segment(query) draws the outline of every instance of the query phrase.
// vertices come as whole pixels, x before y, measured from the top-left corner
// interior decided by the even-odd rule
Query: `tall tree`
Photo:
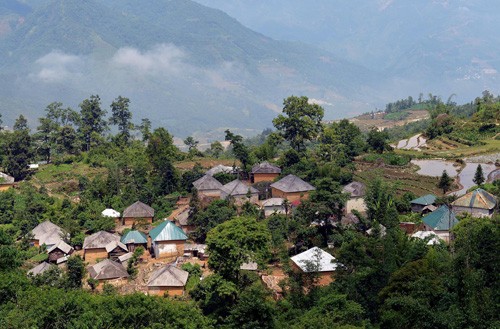
[[[390,147],[389,146],[387,142],[388,138],[389,140],[389,135],[387,131],[380,131],[379,131],[376,127],[372,128],[368,134],[367,141],[368,145],[375,151],[378,153],[383,153],[383,151]]]
[[[441,176],[437,186],[441,189],[443,190],[443,194],[445,194],[450,190],[453,179],[448,175],[446,170],[443,170],[443,172]]]
[[[150,119],[146,118],[142,118],[144,119],[141,119],[141,124],[139,125],[139,129],[142,135],[142,138],[143,142],[148,141],[151,135],[151,129],[152,125]]]
[[[102,135],[107,128],[106,120],[105,122],[104,117],[106,115],[106,111],[101,108],[101,101],[99,95],[93,95],[88,99],[86,99],[79,105],[81,109],[80,113],[81,117],[81,123],[80,121],[79,131],[83,138],[86,150],[89,151],[93,143],[97,142],[98,137]]]
[[[5,136],[7,140],[5,146],[5,156],[3,160],[3,165],[7,172],[17,180],[21,180],[25,178],[29,172],[28,169],[29,162],[32,157],[32,141],[28,131],[26,130],[19,130]]]
[[[173,138],[167,130],[162,128],[155,129],[150,138],[146,150],[149,159],[154,171],[153,177],[155,178],[155,181],[158,192],[167,194],[173,192],[178,185],[179,181],[177,173],[172,162],[178,159],[179,152],[173,143]]]
[[[119,96],[111,103],[111,108],[112,114],[109,120],[110,124],[118,126],[119,133],[119,139],[123,141],[127,145],[131,136],[131,130],[135,129],[131,121],[132,117],[132,113],[130,112],[129,107],[130,99]]]
[[[232,145],[232,150],[237,159],[241,162],[243,170],[247,170],[250,163],[250,151],[248,147],[243,143],[243,137],[240,135],[236,135],[229,130],[226,130],[225,140],[230,142],[231,147]]]
[[[478,164],[473,180],[473,181],[476,185],[480,186],[484,183],[485,179],[481,164]]]
[[[310,104],[308,98],[304,96],[300,97],[294,96],[290,96],[284,100],[283,114],[281,114],[273,120],[273,124],[284,139],[290,142],[291,147],[298,152],[305,150],[305,142],[316,138],[322,130],[322,126],[321,121],[324,114],[324,109],[320,106],[316,104]]]
[[[2,115],[0,112],[0,132],[3,128],[3,124]]]
[[[14,124],[13,129],[16,131],[29,131],[28,123],[26,118],[21,114],[16,120]]]

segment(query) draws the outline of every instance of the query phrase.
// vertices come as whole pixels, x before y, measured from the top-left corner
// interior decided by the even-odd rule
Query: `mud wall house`
[[[484,190],[480,188],[475,190],[468,193],[454,201],[451,205],[454,212],[458,214],[461,213],[467,213],[474,217],[489,217],[491,218],[496,208],[497,202],[496,198],[491,194]]]
[[[106,259],[87,268],[90,277],[101,282],[106,282],[115,285],[119,284],[124,282],[124,279],[128,278],[129,276],[124,266],[120,263],[113,261],[109,259]]]
[[[334,275],[338,265],[334,257],[330,254],[317,247],[314,247],[306,251],[291,257],[292,270],[304,273],[311,273],[317,276],[317,285],[324,286],[329,284],[334,281],[333,275]]]
[[[233,200],[236,205],[241,205],[248,201],[254,204],[258,202],[258,197],[259,191],[252,187],[248,185],[237,179],[221,187],[221,199],[229,199]]]
[[[427,194],[427,195],[422,196],[411,201],[410,200],[411,208],[412,212],[422,213],[425,209],[434,209],[429,207],[431,206],[435,206],[435,203],[437,198],[435,195],[431,194]]]
[[[187,237],[185,233],[177,226],[172,221],[166,220],[149,232],[149,239],[148,243],[151,248],[151,253],[157,258],[182,256],[184,253],[184,248]]]
[[[364,201],[364,197],[366,192],[366,187],[363,183],[357,182],[352,182],[343,187],[343,193],[349,194],[350,198],[346,201],[345,212],[346,214],[351,213],[354,209],[362,213],[366,212],[366,206]]]
[[[200,195],[217,198],[221,198],[221,189],[223,185],[216,179],[210,175],[205,175],[192,183],[194,187]]]
[[[458,221],[453,211],[445,205],[441,205],[438,209],[422,218],[424,229],[426,231],[431,231],[435,233],[439,238],[449,243],[450,237],[450,231],[458,222]]]
[[[71,246],[64,242],[64,241],[60,240],[59,242],[47,250],[48,256],[48,261],[51,263],[57,263],[58,260],[72,254],[74,250]]]
[[[263,162],[252,167],[251,174],[251,183],[266,182],[264,181],[270,182],[274,181],[281,173],[281,169],[278,167],[267,162]]]
[[[16,184],[15,181],[14,177],[13,177],[2,172],[0,172],[0,192],[3,191],[5,191],[12,187]]]
[[[27,272],[28,275],[35,276],[40,275],[49,270],[56,267],[55,265],[47,263],[48,262],[42,262]]]
[[[277,197],[286,199],[291,202],[303,200],[307,200],[309,197],[309,193],[316,188],[294,175],[290,174],[278,181],[270,185],[272,192],[272,197]]]
[[[196,228],[194,225],[190,224],[189,219],[190,209],[191,208],[187,207],[185,209],[174,217],[175,223],[183,230],[185,234],[188,234],[194,231]]]
[[[154,209],[147,205],[139,201],[138,201],[126,208],[123,212],[123,225],[131,227],[133,225],[137,223],[142,222],[150,224],[153,222],[154,215],[155,213]]]
[[[108,250],[111,246],[110,243],[120,241],[120,237],[114,234],[104,231],[100,231],[86,237],[83,244],[84,256],[83,254],[84,259],[88,262],[94,262],[99,259],[108,259]]]
[[[180,296],[184,294],[185,286],[188,279],[189,273],[172,265],[168,265],[153,272],[151,275],[147,285],[148,293],[150,295],[157,295]]]
[[[122,244],[126,245],[127,248],[129,252],[134,252],[136,248],[140,246],[144,248],[144,250],[147,250],[147,238],[146,234],[136,230],[131,230],[122,236],[120,240]]]
[[[30,240],[30,245],[37,247],[44,245],[49,248],[58,243],[64,236],[64,231],[58,226],[49,221],[44,222],[39,224],[30,232],[32,236]]]
[[[106,245],[106,249],[108,256],[108,258],[114,261],[118,261],[118,258],[123,255],[129,252],[126,245],[125,245],[119,241],[113,241]]]

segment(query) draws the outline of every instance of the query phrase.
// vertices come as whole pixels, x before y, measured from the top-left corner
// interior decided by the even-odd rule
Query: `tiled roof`
[[[270,186],[279,190],[287,193],[298,192],[304,192],[308,191],[315,190],[315,187],[294,175],[290,174],[278,181],[270,185]]]
[[[496,205],[496,201],[495,197],[491,194],[480,188],[470,192],[459,198],[452,203],[452,206],[457,206],[471,208],[476,208],[492,210]]]
[[[270,173],[279,174],[281,173],[281,169],[278,167],[267,162],[263,162],[261,163],[256,165],[252,167],[252,171],[251,172],[255,174],[256,173]]]
[[[164,241],[183,240],[187,240],[187,236],[182,230],[182,229],[178,227],[172,222],[168,220],[166,220],[149,232],[149,236],[151,237],[152,241]]]
[[[221,189],[222,185],[218,180],[213,177],[209,175],[204,175],[204,176],[200,178],[192,183],[195,188],[199,191],[208,190],[216,190]]]
[[[129,275],[124,267],[121,263],[118,263],[109,259],[106,259],[92,266],[88,267],[89,275],[94,279],[101,280],[110,279],[125,278],[129,276]]]
[[[411,201],[410,203],[412,204],[425,205],[423,206],[431,205],[435,203],[437,197],[435,195],[431,194],[427,194],[427,195],[422,196]]]
[[[146,234],[136,230],[131,230],[124,235],[122,236],[120,241],[124,244],[134,243],[135,244],[143,244],[147,243],[147,238]]]
[[[442,205],[436,210],[430,213],[423,217],[423,222],[432,229],[440,231],[446,231],[458,224],[458,220],[456,219],[455,215],[446,205]]]
[[[130,218],[145,218],[154,217],[154,213],[155,213],[154,209],[147,205],[139,201],[138,201],[126,208],[123,213],[123,217]]]
[[[171,287],[185,287],[189,274],[188,272],[178,268],[172,265],[168,265],[153,272],[151,275],[147,285],[150,287],[160,287],[164,286]]]
[[[83,249],[91,249],[106,248],[107,245],[111,242],[118,242],[120,241],[120,237],[114,234],[109,233],[105,231],[99,231],[85,238],[83,246]]]
[[[322,272],[335,271],[338,265],[334,257],[330,254],[317,247],[313,247],[313,248],[292,257],[291,256],[291,260],[300,268],[305,272],[310,272],[313,267],[318,272]]]
[[[246,195],[250,189],[250,194],[257,194],[259,191],[251,186],[249,186],[237,179],[223,186],[221,189],[224,192],[228,195],[233,196],[242,195]]]

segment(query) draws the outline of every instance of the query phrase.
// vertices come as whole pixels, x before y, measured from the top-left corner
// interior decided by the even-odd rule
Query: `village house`
[[[137,247],[142,246],[146,251],[147,249],[147,238],[146,234],[136,230],[131,230],[122,236],[120,240],[122,244],[126,245],[128,251],[130,252],[134,252],[134,251]]]
[[[439,238],[449,243],[450,237],[450,231],[458,222],[453,211],[452,211],[445,205],[443,205],[433,212],[426,215],[422,219],[424,226],[424,231],[431,231],[435,233]]]
[[[195,230],[195,226],[189,223],[190,208],[188,207],[187,207],[173,217],[174,220],[177,226],[178,225],[183,230],[185,234],[189,234]]]
[[[213,177],[209,175],[204,175],[204,176],[193,182],[192,184],[199,194],[210,197],[219,198],[220,198],[221,194],[221,189],[223,185],[216,179]]]
[[[292,203],[296,201],[305,200],[309,199],[309,192],[315,190],[313,186],[294,175],[290,174],[278,181],[270,185],[272,189],[272,197],[276,197],[288,199]]]
[[[426,213],[431,212],[437,209],[435,206],[435,203],[437,198],[435,195],[431,194],[427,194],[427,195],[422,196],[411,201],[410,200],[411,208],[412,212],[421,213]]]
[[[48,248],[52,247],[60,241],[64,236],[64,231],[58,226],[49,221],[44,221],[46,222],[41,223],[34,228],[31,232],[32,236],[30,240],[30,245],[37,247],[44,245]]]
[[[343,192],[349,194],[350,198],[347,200],[345,208],[345,213],[348,214],[355,210],[361,213],[365,213],[367,209],[364,200],[364,196],[366,191],[366,187],[363,183],[357,182],[352,182],[343,187]]]
[[[108,251],[113,245],[115,250],[118,245],[116,244],[111,244],[114,243],[120,242],[120,237],[114,234],[104,231],[99,231],[85,238],[83,245],[84,254],[83,257],[86,261],[90,262],[94,262],[99,259],[108,259]],[[126,246],[124,246],[126,252]]]
[[[180,296],[184,294],[184,290],[189,276],[188,272],[178,268],[173,265],[167,265],[153,272],[151,275],[147,285],[148,293],[150,295],[157,295]]]
[[[287,210],[285,206],[285,199],[281,198],[272,198],[262,201],[261,205],[264,212],[265,217],[268,217],[273,214],[286,214]]]
[[[62,258],[70,255],[73,253],[74,249],[69,245],[60,239],[58,243],[57,243],[47,250],[48,256],[48,261],[51,263],[57,263],[58,260]]]
[[[186,234],[177,226],[172,221],[166,220],[160,224],[149,232],[148,246],[155,258],[183,256],[185,242],[187,238]]]
[[[263,162],[252,167],[251,174],[250,178],[252,183],[265,182],[271,182],[275,180],[281,173],[281,169],[278,167],[267,162]]]
[[[126,245],[125,245],[119,241],[112,241],[106,245],[106,250],[108,254],[108,258],[114,261],[118,261],[118,258],[123,255],[129,252]]]
[[[213,167],[205,172],[206,175],[213,176],[220,173],[231,174],[235,174],[235,170],[239,168],[234,168],[230,166],[226,166],[221,164],[218,165]]]
[[[123,225],[130,227],[135,224],[139,223],[152,224],[155,212],[153,208],[139,201],[138,201],[126,208],[123,213]]]
[[[28,276],[29,275],[35,276],[40,275],[49,270],[56,267],[55,265],[46,262],[42,262],[27,272]]]
[[[125,267],[123,268],[127,268],[129,260],[132,258],[134,253],[133,252],[129,252],[120,256],[119,256],[117,261]]]
[[[114,218],[115,224],[121,224],[121,216],[119,212],[113,209],[109,208],[107,208],[101,212],[101,216],[104,217]]]
[[[14,177],[8,175],[2,172],[0,172],[0,192],[3,191],[4,191],[14,186],[15,185],[15,181]]]
[[[122,264],[109,259],[105,259],[105,260],[88,267],[88,271],[91,278],[100,281],[100,282],[104,281],[111,284],[116,284],[123,283],[123,279],[130,277],[126,269]]]
[[[333,276],[337,268],[338,264],[333,256],[330,254],[317,247],[313,247],[313,248],[291,257],[292,265],[292,270],[305,273],[317,273],[318,277],[317,284],[321,286],[327,285],[334,281]]]
[[[240,180],[237,179],[221,187],[221,199],[230,199],[235,202],[236,205],[241,205],[248,201],[248,202],[253,203],[257,203],[259,191],[252,187],[247,185]]]
[[[495,210],[497,203],[496,199],[493,195],[482,189],[480,188],[475,190],[468,193],[454,201],[451,205],[454,212],[458,214],[461,213],[468,213],[474,217],[489,217],[491,218]]]

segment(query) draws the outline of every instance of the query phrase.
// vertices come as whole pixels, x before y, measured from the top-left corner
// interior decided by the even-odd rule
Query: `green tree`
[[[80,113],[81,119],[79,129],[80,134],[82,135],[86,150],[89,151],[91,148],[92,144],[97,143],[99,138],[104,132],[107,128],[107,124],[104,118],[106,111],[101,108],[101,101],[99,95],[92,95],[89,99],[85,99],[79,106],[81,109]]]
[[[473,180],[473,181],[476,185],[480,186],[484,183],[485,179],[483,171],[481,164],[478,164]]]
[[[50,162],[51,160],[52,151],[55,145],[56,139],[57,134],[58,136],[58,126],[55,122],[48,118],[43,117],[38,119],[40,124],[37,128],[37,131],[34,136],[35,140],[40,144],[38,151],[42,156],[44,156],[47,162]]]
[[[298,152],[304,151],[306,141],[313,140],[319,135],[322,130],[322,126],[321,121],[325,112],[322,107],[316,104],[310,104],[308,98],[304,96],[300,97],[294,96],[290,96],[284,100],[283,114],[280,114],[277,118],[273,119],[273,124],[284,139],[290,142],[291,147]]]
[[[28,167],[30,161],[32,157],[32,142],[28,130],[18,130],[4,136],[6,138],[5,149],[5,155],[3,161],[3,165],[6,171],[17,180],[21,180],[25,178],[29,172]]]
[[[167,130],[163,128],[157,128],[151,135],[146,149],[146,153],[153,168],[153,177],[155,186],[158,193],[167,194],[175,191],[179,183],[178,175],[172,163],[179,158],[179,152],[173,143],[173,138]]]
[[[449,177],[446,170],[443,170],[443,172],[441,176],[437,186],[442,190],[443,190],[443,194],[445,194],[450,190],[452,182],[453,182],[452,178]]]
[[[148,141],[151,135],[151,129],[152,125],[150,119],[146,118],[142,118],[144,119],[141,119],[141,124],[139,125],[139,129],[142,135],[142,138],[143,142]]]
[[[3,124],[2,115],[0,112],[0,131],[3,130]]]
[[[128,146],[131,136],[131,132],[134,128],[132,121],[132,114],[129,108],[130,99],[120,96],[118,96],[112,103],[110,107],[112,114],[109,120],[110,124],[118,126],[119,134],[118,139],[122,141]]]
[[[216,158],[219,158],[222,153],[224,152],[224,148],[220,142],[219,141],[215,141],[211,143],[210,147],[210,151],[212,155]]]
[[[14,131],[29,131],[29,128],[28,123],[26,118],[21,114],[16,120],[13,127]]]
[[[82,280],[85,275],[86,269],[85,271],[85,266],[82,258],[78,254],[77,256],[73,256],[68,259],[67,264],[67,281],[66,286],[70,289],[76,289],[81,288],[82,284]]]
[[[233,218],[236,214],[236,209],[234,205],[230,205],[228,201],[224,200],[215,200],[204,210],[196,213],[194,208],[191,214],[190,223],[196,226],[196,229],[193,235],[196,240],[200,242],[204,242],[207,236],[208,231],[209,231],[218,225]],[[197,200],[198,198],[196,193]]]
[[[243,143],[243,138],[241,135],[237,135],[233,134],[230,130],[225,130],[225,140],[230,142],[231,147],[232,145],[232,151],[236,157],[242,164],[242,169],[246,171],[251,162],[250,155],[250,151],[248,147]]]
[[[276,311],[274,306],[269,299],[269,294],[262,286],[259,282],[257,282],[246,289],[241,293],[235,306],[231,308],[230,314],[228,318],[229,326],[231,328],[251,329],[256,328],[260,328],[264,329],[269,328],[275,328],[274,315]]]
[[[387,142],[389,137],[389,135],[387,131],[380,131],[376,128],[375,127],[370,130],[370,131],[367,138],[367,142],[371,149],[372,149],[378,153],[383,153],[383,151],[389,148],[389,146]]]
[[[377,177],[368,184],[365,198],[365,202],[367,207],[367,214],[369,221],[373,224],[378,223],[383,225],[387,228],[389,228],[397,226],[399,221],[393,194],[391,189],[381,178]]]
[[[208,262],[209,267],[227,280],[237,280],[239,276],[239,268],[244,262],[253,261],[262,264],[264,260],[268,258],[269,254],[270,240],[270,233],[264,222],[257,222],[256,218],[244,217],[236,217],[217,226],[208,233],[206,242],[210,255]]]
[[[190,136],[189,136],[183,141],[186,146],[188,146],[188,150],[191,152],[192,150],[196,150],[197,147],[199,143],[199,141],[195,140],[194,137]]]

